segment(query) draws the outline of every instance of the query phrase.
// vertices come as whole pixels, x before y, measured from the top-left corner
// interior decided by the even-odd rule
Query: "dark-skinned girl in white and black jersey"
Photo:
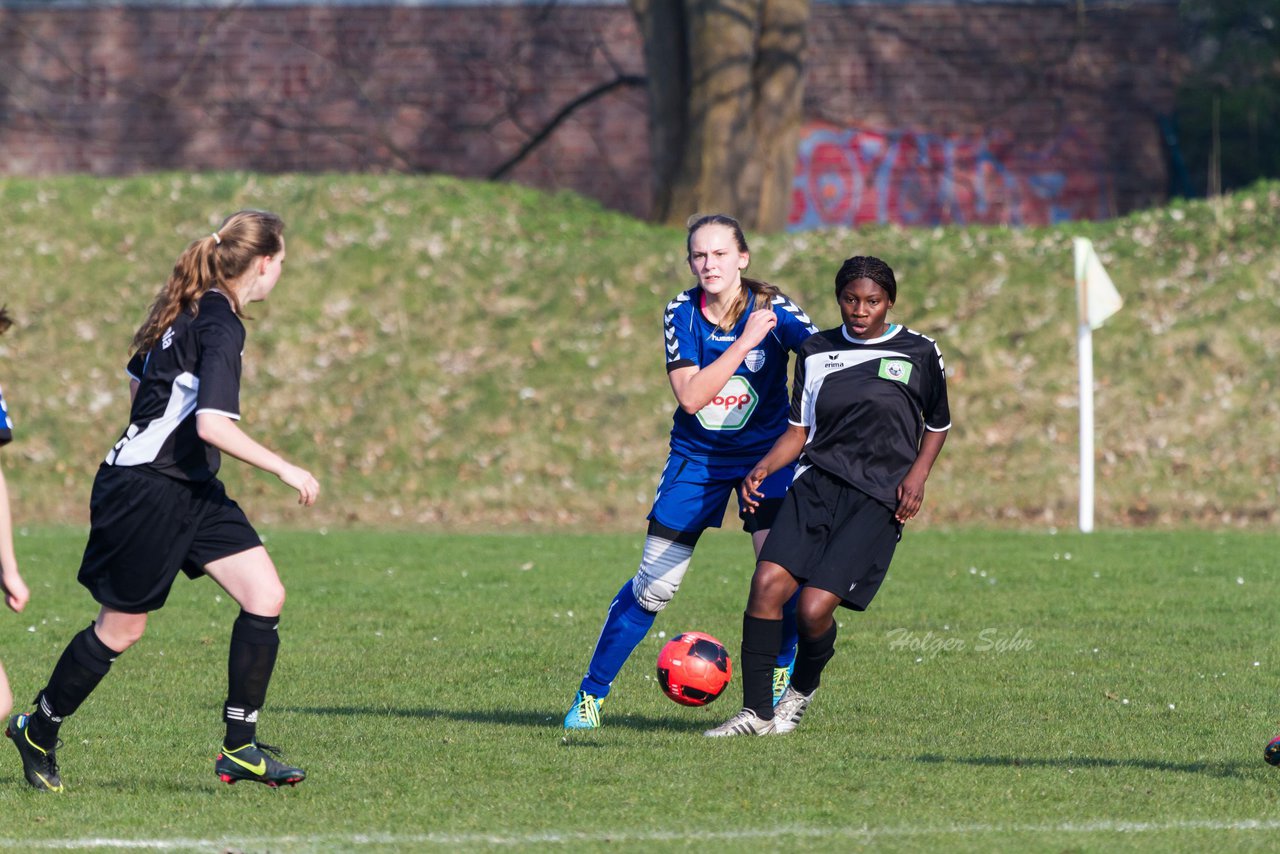
[[[761,735],[793,731],[817,690],[823,669],[834,653],[836,608],[866,609],[885,577],[904,524],[920,512],[926,481],[951,425],[943,360],[934,340],[887,320],[898,293],[893,270],[880,259],[862,255],[848,259],[835,277],[835,293],[843,325],[810,336],[797,354],[788,429],[745,478],[740,489],[748,507],[756,501],[758,486],[771,472],[798,459],[795,478],[759,556],[744,617],[741,658],[743,709],[723,724],[704,733],[708,736]],[[781,623],[781,607],[798,591],[799,644],[792,681],[774,707],[769,676]]]
[[[256,725],[279,649],[278,623],[286,592],[274,564],[253,527],[216,477],[223,452],[274,475],[297,493],[299,503],[310,507],[318,497],[319,484],[313,475],[255,441],[238,426],[244,305],[266,299],[280,278],[285,257],[284,224],[275,214],[249,210],[231,215],[216,231],[192,242],[182,254],[133,341],[134,354],[127,367],[131,394],[130,422],[97,471],[90,502],[91,529],[78,577],[100,606],[96,620],[71,640],[35,701],[35,711],[11,717],[6,732],[18,748],[29,784],[46,792],[63,790],[55,753],[60,725],[87,699],[120,655],[142,637],[150,613],[161,608],[178,573],[213,578],[241,608],[231,630],[223,747],[214,770],[223,781],[251,780],[274,786],[301,782],[306,772],[277,761],[274,749],[257,742]]]

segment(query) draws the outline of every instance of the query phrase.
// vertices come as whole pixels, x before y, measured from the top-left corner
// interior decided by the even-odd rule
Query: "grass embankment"
[[[233,462],[223,469],[230,488],[260,521],[316,525],[430,526],[434,529],[639,529],[664,455],[672,405],[662,365],[661,312],[668,298],[688,285],[683,231],[643,224],[571,195],[550,196],[518,187],[409,176],[165,175],[125,178],[0,179],[0,202],[7,214],[2,297],[21,324],[0,341],[0,376],[20,437],[3,455],[21,523],[84,520],[92,472],[125,423],[127,392],[122,372],[131,335],[180,250],[235,208],[254,206],[278,210],[289,221],[287,274],[269,303],[252,307],[242,406],[247,430],[317,471],[326,491],[319,507],[293,510],[285,489]],[[841,259],[853,254],[882,255],[900,275],[896,319],[938,338],[947,358],[954,427],[930,485],[923,524],[1071,526],[1075,521],[1078,469],[1075,333],[1070,237],[1090,236],[1127,304],[1095,337],[1099,526],[1231,526],[1276,521],[1280,455],[1275,436],[1280,325],[1280,185],[1272,183],[1213,203],[1184,203],[1114,221],[1035,229],[967,228],[838,230],[752,237],[753,274],[779,283],[825,327],[838,322],[829,283]]]

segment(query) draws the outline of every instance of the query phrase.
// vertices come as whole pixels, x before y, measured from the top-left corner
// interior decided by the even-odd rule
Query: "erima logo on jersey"
[[[765,362],[765,351],[756,349],[749,352],[744,363],[748,370],[754,373],[759,371],[763,366]]]
[[[170,347],[174,338],[174,332],[171,326],[169,329],[167,329],[162,337],[161,344],[162,350]]]
[[[881,359],[879,369],[878,376],[883,379],[905,383],[909,382],[912,369],[912,364],[908,361],[892,359]]]
[[[828,355],[828,360],[823,367],[828,368],[841,368],[845,367],[845,363],[842,361],[838,361],[840,354],[838,353],[833,353]]]

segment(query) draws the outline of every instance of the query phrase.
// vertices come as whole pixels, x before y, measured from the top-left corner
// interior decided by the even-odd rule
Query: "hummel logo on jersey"
[[[161,349],[168,349],[172,344],[174,337],[174,332],[171,326],[170,328],[166,330],[162,338],[161,345]]]

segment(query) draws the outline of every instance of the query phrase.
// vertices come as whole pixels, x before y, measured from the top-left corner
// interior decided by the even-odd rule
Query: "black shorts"
[[[77,578],[99,603],[127,613],[145,613],[161,608],[180,569],[190,578],[200,577],[208,563],[261,545],[261,540],[238,505],[228,497],[218,479],[198,483],[181,481],[135,467],[101,465],[96,476],[90,502],[91,530]]]
[[[856,610],[865,610],[876,594],[885,576],[901,534],[901,527],[891,510],[865,493],[811,466],[793,481],[758,559],[775,563],[785,568],[804,585],[830,592],[839,597],[843,606]]]

